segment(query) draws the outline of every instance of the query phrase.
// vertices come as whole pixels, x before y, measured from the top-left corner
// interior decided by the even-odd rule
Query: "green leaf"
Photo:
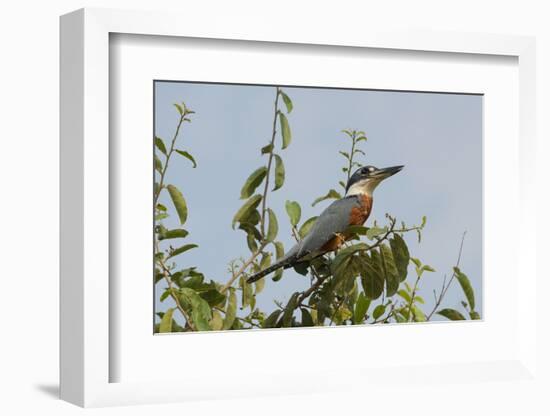
[[[270,279],[273,280],[275,282],[277,282],[282,279],[284,271],[282,268],[273,273],[273,277]]]
[[[242,308],[247,308],[245,307],[251,306],[251,311],[253,308],[253,303],[255,302],[254,297],[254,293],[252,284],[247,283],[244,278],[241,278],[241,289],[242,299],[241,297]]]
[[[349,277],[353,277],[357,275],[358,271],[356,265],[361,265],[361,257],[357,256],[354,256],[357,252],[367,250],[367,245],[363,243],[359,243],[340,250],[331,263],[330,267],[335,279],[335,285],[338,285]]]
[[[194,267],[190,268],[187,268],[173,274],[171,279],[180,287],[185,287],[198,290],[204,287],[204,274],[200,273],[194,271]],[[187,276],[189,279],[184,280]]]
[[[258,246],[254,237],[254,234],[252,233],[247,233],[247,243],[248,247],[251,252],[251,253],[255,253],[258,250]]]
[[[286,117],[283,113],[279,112],[279,118],[281,127],[282,135],[282,149],[284,149],[288,147],[291,142],[291,132],[288,121]]]
[[[168,333],[172,332],[172,320],[173,316],[174,308],[169,308],[164,314],[162,317],[159,328],[159,332],[162,333]]]
[[[224,294],[220,293],[217,289],[214,284],[211,289],[205,291],[200,293],[201,298],[202,298],[212,307],[216,306],[220,306],[224,303],[226,298]]]
[[[385,276],[386,286],[386,295],[389,297],[393,296],[397,291],[399,286],[399,276],[397,268],[394,261],[392,252],[390,248],[385,244],[380,245],[380,255],[382,260],[382,264]]]
[[[474,292],[469,279],[458,267],[453,267],[454,271],[457,278],[468,301],[471,311],[475,310],[475,297]]]
[[[275,242],[274,245],[275,245],[276,253],[276,258],[277,260],[281,259],[284,255],[284,247],[282,242]]]
[[[218,311],[214,311],[212,314],[212,318],[209,323],[209,324],[212,329],[213,330],[218,331],[222,329],[224,323],[223,319],[221,315]]]
[[[436,270],[430,266],[428,265],[423,265],[421,269],[422,271],[435,272]]]
[[[296,292],[294,293],[293,293],[288,302],[285,308],[282,319],[283,327],[290,327],[292,323],[292,319],[294,310],[296,309],[297,303],[297,299],[300,293]]]
[[[267,169],[264,165],[254,171],[248,178],[243,186],[241,190],[240,198],[245,199],[251,196],[259,185],[261,184],[265,177],[267,173]]]
[[[232,227],[235,228],[235,224],[243,219],[248,217],[258,206],[263,196],[257,194],[248,199],[243,205],[237,212],[234,217],[232,223]]]
[[[180,115],[183,115],[184,111],[184,110],[178,103],[174,103],[174,107],[175,106],[177,110]]]
[[[278,309],[274,311],[263,321],[262,327],[265,328],[274,328],[277,324],[277,322],[282,312],[280,309]]]
[[[265,286],[266,279],[261,279],[255,282],[255,290],[254,292],[256,295],[262,292]],[[268,257],[269,259],[269,256]]]
[[[166,259],[171,258],[183,253],[194,248],[198,247],[198,245],[196,244],[187,244],[175,249],[174,250],[170,252],[169,256]]]
[[[169,217],[169,215],[165,213],[162,213],[155,215],[155,221],[159,221],[161,220]]]
[[[353,134],[351,130],[347,129],[343,129],[342,132],[349,136],[351,138],[353,138]]]
[[[363,258],[365,260],[362,265],[361,272],[361,283],[366,296],[370,299],[377,299],[383,294],[385,280],[385,276],[380,255],[376,250],[372,250],[369,256],[367,253]]]
[[[168,298],[172,292],[169,288],[165,290],[160,297],[160,301],[162,302]]]
[[[299,222],[301,217],[301,208],[298,202],[293,201],[289,201],[287,200],[285,204],[285,207],[290,220],[292,226],[296,226]]]
[[[188,213],[187,205],[185,200],[181,192],[173,185],[168,185],[167,188],[180,220],[180,224],[182,225],[186,222]]]
[[[154,142],[155,142],[155,146],[165,155],[167,155],[167,151],[164,143],[162,139],[158,137],[155,137]]]
[[[420,268],[422,265],[421,261],[419,259],[411,257],[410,260],[414,263],[417,268]]]
[[[481,319],[479,313],[475,311],[470,311],[469,314],[470,314],[470,318],[473,320],[477,320]]]
[[[408,248],[405,242],[402,237],[395,233],[393,237],[390,241],[390,244],[392,253],[398,273],[400,283],[407,278],[407,273],[410,256]]]
[[[276,258],[277,260],[281,259],[284,255],[284,247],[282,243],[280,242],[275,242]],[[283,268],[279,268],[274,274],[272,278],[272,281],[279,281],[282,277],[284,271]]]
[[[260,263],[260,269],[265,269],[271,265],[271,253],[264,252],[262,255],[262,257]]]
[[[372,315],[375,320],[379,318],[384,314],[385,310],[385,305],[381,304],[377,306],[376,306],[374,310]]]
[[[349,160],[350,156],[349,153],[343,151],[339,151],[339,153],[347,159]]]
[[[233,288],[230,288],[229,300],[226,311],[223,325],[223,329],[226,330],[231,328],[234,322],[236,317],[237,303],[237,297]]]
[[[316,199],[314,201],[312,204],[312,207],[319,203],[320,202],[329,199],[336,199],[338,200],[342,198],[341,194],[335,190],[331,188],[327,194]]]
[[[364,319],[370,305],[371,301],[369,298],[368,299],[362,291],[359,295],[355,304],[353,319],[354,324],[358,324],[362,323]]]
[[[286,107],[287,111],[287,113],[289,113],[291,112],[293,108],[293,104],[291,100],[286,93],[284,93],[281,89],[280,93],[282,97]]]
[[[159,240],[171,239],[178,238],[184,238],[188,235],[188,231],[187,231],[183,229],[175,229],[171,230],[167,230],[162,233],[159,233]]]
[[[267,233],[266,240],[270,242],[274,240],[277,236],[278,232],[278,222],[275,214],[272,209],[268,208],[269,225]]]
[[[160,269],[155,268],[154,281],[155,284],[162,280],[164,277],[163,273],[159,270]]]
[[[180,299],[182,303],[191,306],[191,317],[198,331],[206,331],[210,330],[209,322],[212,318],[212,312],[209,304],[196,293],[193,289],[187,288],[180,288]]]
[[[382,228],[374,226],[368,229],[366,233],[366,237],[371,240],[372,240],[376,237],[387,232],[387,227]]]
[[[295,272],[304,276],[308,275],[310,263],[308,262],[299,262],[295,264],[294,264],[293,268]]]
[[[313,319],[312,317],[308,310],[305,308],[301,308],[302,326],[307,327],[315,326],[314,325]]]
[[[438,314],[445,317],[450,320],[465,320],[465,317],[459,312],[453,309],[449,308],[445,308],[437,312],[437,314]]]
[[[315,223],[318,217],[319,216],[314,216],[305,221],[300,228],[298,232],[299,235],[302,239],[308,234],[312,227]]]
[[[415,322],[426,322],[427,320],[426,316],[425,315],[416,305],[412,305],[412,311],[414,318]]]
[[[397,294],[403,298],[407,303],[410,303],[411,299],[409,294],[406,290],[402,289],[398,291]]]
[[[355,235],[359,236],[366,235],[369,229],[365,227],[360,225],[351,225],[346,229],[345,234]]]
[[[175,149],[176,152],[182,156],[186,158],[193,164],[193,168],[197,168],[197,164],[194,158],[191,154],[186,151],[178,150],[180,149]]]
[[[275,163],[275,187],[273,188],[273,192],[279,189],[283,186],[285,179],[285,169],[282,158],[278,155],[274,153]]]
[[[271,143],[261,148],[261,155],[271,153],[273,151],[274,145]]]
[[[160,173],[162,173],[162,163],[156,154],[154,156],[154,162],[155,170],[156,170]]]
[[[242,229],[248,232],[252,230],[259,241],[261,238],[259,231],[255,231],[254,226],[258,224],[261,220],[261,216],[258,210],[254,209],[249,211],[246,216],[242,217],[240,221]],[[252,226],[251,230],[247,229],[248,226]]]

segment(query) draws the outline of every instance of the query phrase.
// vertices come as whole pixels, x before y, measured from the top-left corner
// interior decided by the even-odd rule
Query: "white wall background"
[[[0,108],[2,155],[0,164],[3,202],[0,206],[1,270],[2,285],[0,303],[3,334],[0,344],[0,413],[7,415],[31,414],[35,412],[59,415],[80,414],[83,410],[57,400],[58,366],[58,75],[58,16],[81,7],[104,7],[175,10],[196,14],[222,13],[230,20],[235,13],[252,17],[257,13],[268,14],[281,23],[281,31],[287,25],[301,25],[307,30],[307,20],[323,21],[329,31],[335,21],[344,20],[353,25],[385,24],[389,26],[428,28],[447,30],[536,35],[538,54],[538,105],[540,214],[539,249],[541,254],[548,252],[548,227],[544,222],[550,207],[548,195],[549,158],[550,70],[550,29],[545,1],[464,0],[458,1],[425,0],[363,1],[296,1],[278,0],[274,2],[245,1],[97,0],[80,1],[58,0],[14,0],[3,3],[0,15],[1,46]],[[380,403],[366,391],[364,397],[348,397],[343,393],[311,397],[292,397],[91,410],[97,415],[167,413],[243,415],[250,414],[369,414],[395,410],[396,403]],[[488,387],[492,397],[468,385],[455,385],[456,401],[445,402],[441,393],[444,386],[435,386],[428,392],[413,391],[399,399],[398,403],[408,403],[409,413],[434,414],[548,414],[548,406],[542,390],[533,391],[528,384],[519,387],[501,383]],[[548,299],[549,283],[544,282],[537,292]],[[547,330],[541,334],[545,341],[540,352],[550,351]],[[547,308],[539,301],[539,317],[547,321]],[[546,366],[545,374],[550,374],[547,357],[540,353],[541,366]],[[545,259],[539,254],[540,267]]]

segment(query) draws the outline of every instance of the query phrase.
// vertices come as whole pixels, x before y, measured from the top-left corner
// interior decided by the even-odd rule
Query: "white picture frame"
[[[117,309],[110,294],[109,226],[112,226],[109,208],[110,172],[113,168],[109,153],[109,108],[110,86],[109,68],[110,34],[118,33],[139,35],[218,39],[255,42],[277,42],[282,44],[327,45],[337,48],[353,47],[392,50],[426,51],[444,54],[497,55],[517,57],[519,72],[519,164],[518,215],[519,243],[514,248],[523,276],[516,294],[517,310],[536,311],[535,291],[537,274],[534,242],[536,238],[535,174],[535,43],[533,38],[503,35],[382,31],[372,30],[328,32],[324,28],[313,25],[306,31],[291,27],[282,32],[276,21],[249,25],[243,20],[239,33],[235,33],[232,22],[219,22],[211,27],[187,15],[96,9],[83,9],[61,17],[61,341],[61,398],[81,406],[98,406],[147,403],[285,393],[306,393],[350,390],[353,382],[364,369],[347,367],[326,369],[311,375],[306,386],[299,380],[289,381],[284,369],[278,373],[260,368],[254,374],[255,379],[234,388],[224,388],[222,383],[206,386],[206,381],[196,377],[174,381],[113,382],[110,369],[117,357],[110,347],[111,310]],[[481,388],[483,381],[507,380],[517,382],[538,380],[536,356],[536,319],[515,323],[514,334],[517,344],[506,359],[461,362],[419,363],[413,367],[368,367],[371,380],[390,380],[414,373],[418,383],[446,382],[453,380],[475,383]],[[333,340],[346,335],[341,331],[329,331]],[[324,380],[323,376],[342,381],[328,383],[314,380]],[[231,334],[199,334],[200,337],[227,336]],[[163,337],[165,344],[177,337]],[[319,337],[319,330],[308,336]],[[284,383],[285,387],[273,390]],[[410,333],[415,327],[405,329]]]

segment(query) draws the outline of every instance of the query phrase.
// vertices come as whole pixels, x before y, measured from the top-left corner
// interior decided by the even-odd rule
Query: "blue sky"
[[[426,301],[425,309],[430,310],[433,303],[433,288],[439,291],[444,273],[451,276],[463,232],[467,231],[460,268],[469,276],[474,288],[479,312],[482,305],[482,96],[472,95],[283,87],[294,103],[294,110],[288,115],[293,137],[292,143],[287,149],[278,151],[285,161],[286,181],[283,188],[269,195],[269,204],[279,217],[279,238],[288,249],[293,242],[284,207],[285,200],[295,200],[301,203],[303,219],[319,214],[330,202],[311,207],[311,202],[344,179],[341,169],[345,161],[337,152],[348,149],[349,142],[341,131],[345,127],[365,131],[369,140],[361,145],[366,154],[357,161],[381,167],[404,164],[405,170],[381,184],[375,191],[373,212],[366,225],[376,220],[383,223],[386,212],[411,225],[418,223],[424,214],[429,218],[420,245],[412,233],[406,236],[411,254],[434,267],[437,272],[425,274],[419,292]],[[267,86],[155,82],[155,134],[170,141],[179,117],[172,103],[184,101],[193,110],[192,123],[184,124],[178,147],[187,150],[195,156],[198,166],[195,170],[181,157],[171,162],[165,183],[173,183],[181,189],[189,205],[189,218],[185,228],[191,233],[186,241],[198,244],[198,248],[177,257],[180,267],[196,266],[210,279],[226,282],[230,277],[227,270],[230,260],[248,255],[244,233],[231,229],[231,219],[243,202],[239,198],[240,190],[249,173],[266,163],[258,150],[270,140],[275,87]],[[275,308],[273,298],[285,302],[293,292],[308,287],[308,279],[289,270],[281,281],[276,283],[267,278],[265,290],[258,296],[257,303],[262,310],[270,311]],[[461,310],[460,301],[464,298],[457,281],[449,290],[443,305]],[[157,296],[156,311],[167,309],[167,301],[160,303]],[[171,207],[166,195],[161,200]],[[176,225],[174,218],[166,224]]]

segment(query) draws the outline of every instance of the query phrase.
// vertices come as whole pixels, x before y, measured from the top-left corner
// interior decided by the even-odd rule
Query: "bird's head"
[[[374,190],[379,184],[383,180],[397,173],[402,170],[404,166],[396,166],[384,168],[378,168],[369,165],[357,169],[350,178],[346,187],[346,195],[352,195],[365,194],[371,196]]]

